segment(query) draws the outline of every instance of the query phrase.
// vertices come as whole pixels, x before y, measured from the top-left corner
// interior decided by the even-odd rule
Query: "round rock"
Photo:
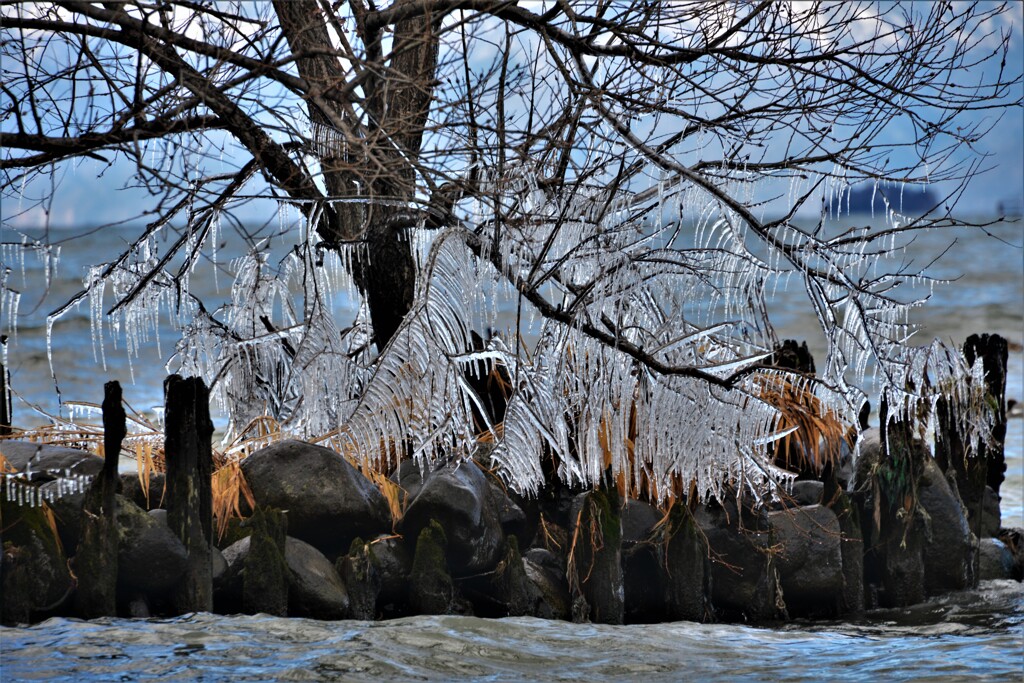
[[[418,472],[411,469],[400,481],[404,489],[418,491],[410,503],[401,523],[401,531],[408,539],[415,539],[434,519],[440,524],[447,540],[447,560],[454,575],[474,574],[489,570],[497,563],[504,538],[502,523],[502,511],[485,476],[475,464],[468,462],[456,467],[444,466],[430,473],[421,481],[416,480]]]
[[[0,452],[11,466],[17,471],[23,473],[31,472],[31,480],[36,481],[46,481],[66,476],[93,476],[102,469],[103,459],[83,450],[25,441],[9,440],[0,443]]]
[[[801,615],[828,615],[836,612],[844,584],[841,549],[841,530],[839,520],[829,508],[819,505],[812,505],[778,512],[769,513],[773,531],[773,540],[777,551],[775,555],[785,602],[791,613]]]
[[[151,595],[157,595],[166,591],[175,585],[184,573],[187,566],[187,551],[182,543],[159,517],[149,514],[133,503],[119,496],[118,501],[117,520],[120,531],[118,550],[118,581],[122,586]]]
[[[289,535],[312,545],[329,557],[345,553],[354,537],[368,538],[390,529],[391,519],[388,506],[381,492],[339,454],[327,448],[298,441],[289,440],[276,443],[251,455],[242,462],[242,470],[258,505],[287,510]]]
[[[298,539],[288,536],[285,542],[285,559],[288,569],[288,615],[292,616],[331,620],[349,618],[349,596],[342,580],[329,560],[313,546]],[[251,543],[248,536],[231,545],[222,552],[227,568],[218,581],[217,592],[221,608],[231,610],[240,609],[245,566]]]

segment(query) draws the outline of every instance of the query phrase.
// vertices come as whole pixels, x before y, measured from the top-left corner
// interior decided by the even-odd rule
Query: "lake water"
[[[769,629],[740,625],[677,623],[615,627],[520,618],[489,620],[466,617],[416,617],[383,622],[324,622],[257,615],[225,617],[198,613],[168,620],[99,619],[89,622],[56,618],[29,628],[1,628],[3,681],[57,680],[78,681],[326,681],[448,681],[673,681],[690,680],[823,681],[970,680],[1019,681],[1024,671],[1024,590],[1014,581],[985,582],[976,590],[947,595],[909,609],[872,611],[856,622],[793,624]]]
[[[906,610],[880,610],[851,622],[820,622],[767,627],[683,623],[613,627],[522,619],[486,620],[457,617],[420,617],[384,622],[326,622],[258,616],[193,615],[167,620],[104,619],[87,622],[55,618],[29,628],[0,628],[0,681],[45,680],[92,681],[133,680],[478,680],[501,681],[554,680],[773,680],[1021,680],[1024,675],[1024,591],[1019,583],[1009,581],[984,583],[979,589],[943,596]],[[1000,240],[970,236],[935,266],[935,275],[962,278],[937,292],[917,316],[924,338],[939,337],[960,343],[972,332],[998,332],[1011,341],[1007,397],[1024,398],[1024,263],[1020,223],[997,227]],[[60,410],[45,348],[45,315],[74,294],[87,267],[118,254],[132,233],[114,229],[67,245],[58,278],[45,293],[38,284],[24,290],[18,329],[6,350],[12,385],[17,393],[15,423],[27,426],[41,422],[29,404],[53,414]],[[129,367],[123,350],[106,349],[107,371],[96,367],[87,305],[53,327],[54,368],[64,400],[101,401],[103,381],[120,379],[127,400],[142,411],[160,405],[165,361],[174,337],[151,343]],[[1007,479],[1002,488],[1003,526],[1024,526],[1024,420],[1012,419],[1007,434]],[[781,337],[806,338],[818,357],[823,353],[813,318],[798,300],[783,304],[775,321]],[[25,262],[26,279],[39,283],[40,267],[30,259]]]

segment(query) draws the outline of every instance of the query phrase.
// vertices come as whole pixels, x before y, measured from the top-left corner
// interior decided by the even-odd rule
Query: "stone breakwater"
[[[919,465],[914,513],[909,523],[886,500],[876,484],[882,453],[876,429],[861,434],[861,457],[849,482],[838,476],[797,481],[788,495],[771,507],[755,509],[734,498],[705,506],[679,502],[666,509],[604,491],[579,491],[551,484],[537,498],[523,499],[508,492],[489,473],[485,451],[476,460],[423,473],[412,461],[404,462],[389,478],[404,499],[404,513],[396,520],[383,493],[335,451],[308,443],[282,440],[251,455],[240,465],[257,504],[213,542],[208,567],[214,613],[260,613],[326,619],[378,619],[420,614],[459,614],[491,617],[525,616],[616,624],[668,621],[768,621],[799,617],[840,617],[878,606],[906,606],[942,592],[964,589],[990,578],[1023,578],[1024,538],[1020,529],[1000,529],[997,492],[987,487],[978,520],[965,511],[952,469],[944,471],[921,442],[910,442],[907,455]],[[3,497],[2,621],[6,624],[33,622],[52,616],[81,616],[85,576],[80,561],[88,541],[88,490],[66,493],[45,506],[10,500],[9,487]],[[134,475],[121,475],[116,497],[114,585],[116,612],[123,616],[173,615],[190,560],[187,546],[171,529],[161,502],[164,476],[154,475],[148,499]],[[47,487],[66,486],[51,473],[98,477],[104,461],[83,451],[6,440],[0,447],[10,465],[46,494]]]

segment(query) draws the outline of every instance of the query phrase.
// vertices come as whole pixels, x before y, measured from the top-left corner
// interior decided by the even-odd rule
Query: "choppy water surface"
[[[103,619],[87,622],[55,618],[30,628],[2,628],[2,678],[5,682],[29,680],[120,681],[151,680],[258,681],[364,680],[612,681],[741,680],[802,681],[857,680],[1020,680],[1024,672],[1024,587],[1013,581],[985,582],[979,589],[943,596],[909,609],[873,611],[859,622],[792,624],[777,628],[679,623],[617,627],[572,624],[523,618],[490,620],[462,617],[419,617],[383,622],[328,622],[259,616],[192,615],[170,620]]]

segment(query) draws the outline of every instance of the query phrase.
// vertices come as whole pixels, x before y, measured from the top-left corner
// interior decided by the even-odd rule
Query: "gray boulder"
[[[386,501],[378,489],[337,453],[321,446],[290,440],[275,443],[247,457],[242,464],[242,470],[258,505],[287,511],[289,535],[312,545],[328,556],[335,557],[345,552],[356,537],[372,537],[391,528],[391,517]]]
[[[61,542],[64,548],[73,553],[77,547],[81,538],[83,510],[85,495],[84,491],[68,493],[65,486],[53,480],[42,485],[40,490],[53,492],[54,499],[48,504],[54,514]],[[64,488],[64,493],[58,497],[57,491]]]
[[[0,561],[0,623],[8,625],[31,622],[39,613],[48,612],[63,603],[71,594],[73,584],[62,547],[50,524],[44,508],[17,504],[0,496],[0,517],[3,521],[3,552]]]
[[[287,537],[285,543],[285,559],[288,569],[288,615],[328,620],[349,618],[349,596],[339,575],[328,559],[313,546],[293,537]],[[226,548],[222,553],[228,568],[219,582],[215,585],[217,610],[223,612],[238,611],[241,607],[245,565],[250,548],[250,537],[246,537]]]
[[[1005,543],[995,538],[983,538],[980,543],[979,552],[979,581],[989,580],[1013,579],[1014,558],[1012,553]]]
[[[817,505],[821,503],[824,490],[824,483],[820,481],[810,480],[800,480],[793,483],[792,490],[792,498],[794,503],[798,506],[806,506]]]
[[[976,541],[968,526],[959,497],[954,492],[942,471],[934,460],[930,457],[925,460],[922,475],[917,483],[918,502],[924,513],[921,517],[924,539],[925,589],[930,595],[967,588],[977,583],[973,572]]]
[[[780,617],[781,607],[776,588],[779,584],[777,563],[769,561],[773,544],[772,533],[766,515],[749,510],[741,512],[733,502],[728,502],[728,510],[718,504],[696,509],[695,518],[708,543],[711,560],[711,597],[716,614],[725,619],[764,620]]]
[[[187,567],[187,553],[185,547],[158,515],[152,515],[128,500],[118,496],[117,521],[120,535],[118,545],[118,583],[121,589],[130,592],[139,592],[152,596],[159,595],[171,589],[182,577]]]
[[[536,600],[532,610],[533,616],[544,619],[567,620],[571,618],[570,597],[569,590],[564,571],[560,572],[551,568],[549,563],[542,563],[536,562],[528,556],[523,558],[523,565],[527,578],[534,585]]]
[[[1000,531],[999,538],[1007,547],[1010,551],[1013,557],[1013,571],[1012,578],[1018,581],[1024,580],[1024,530],[1017,528],[1005,528]]]
[[[165,525],[168,525],[168,521],[167,510],[163,508],[156,508],[148,510],[148,514],[154,519]]]
[[[9,464],[14,467],[17,472],[30,473],[32,481],[48,481],[67,476],[93,476],[99,472],[103,465],[103,459],[83,450],[25,441],[5,440],[0,445],[0,451]]]
[[[838,517],[828,508],[818,504],[769,513],[777,555],[775,556],[785,603],[790,616],[831,616],[839,613],[844,584],[841,545],[841,530]]]
[[[655,527],[664,515],[658,509],[648,503],[631,498],[627,500],[621,512],[622,536],[622,545],[624,550],[628,550],[639,544],[650,542],[652,533]]]
[[[417,539],[423,529],[435,519],[443,529],[446,542],[447,564],[454,576],[480,573],[494,567],[499,558],[505,535],[503,523],[512,523],[514,517],[522,516],[522,511],[490,484],[481,470],[471,461],[454,467],[445,465],[423,477],[413,463],[407,461],[398,471],[399,484],[410,494],[410,501],[400,525],[401,532],[407,539]]]
[[[329,620],[349,618],[349,597],[343,582],[332,564],[314,547],[298,539],[290,537],[286,539],[285,557],[289,570],[289,592],[288,609],[289,615]]]
[[[143,484],[136,473],[124,473],[120,475],[121,488],[120,493],[143,509],[151,510],[159,508],[166,504],[165,493],[165,485],[166,477],[164,473],[153,472],[150,477],[148,488],[148,498],[147,491],[143,488]]]
[[[545,548],[530,548],[524,555],[524,559],[529,561],[538,566],[564,578],[565,574],[565,568],[564,561],[556,554]]]
[[[24,441],[6,440],[0,442],[0,452],[16,470],[38,485],[54,514],[62,545],[71,553],[77,547],[81,533],[83,505],[86,491],[91,480],[103,467],[103,459],[83,450]]]

